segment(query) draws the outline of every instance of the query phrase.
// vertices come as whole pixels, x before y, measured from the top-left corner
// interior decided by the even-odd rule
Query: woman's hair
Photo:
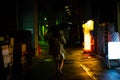
[[[63,35],[63,30],[57,30],[59,31],[54,31],[53,33],[53,37],[56,37],[57,38]]]
[[[59,30],[59,34],[62,35],[63,35],[63,30]]]

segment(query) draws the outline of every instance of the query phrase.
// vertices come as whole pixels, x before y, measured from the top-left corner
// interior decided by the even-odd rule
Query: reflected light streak
[[[80,65],[85,71],[92,79],[97,80],[93,74],[94,73],[90,73],[90,69],[81,64]]]
[[[52,59],[44,59],[44,61],[48,62],[52,61]]]

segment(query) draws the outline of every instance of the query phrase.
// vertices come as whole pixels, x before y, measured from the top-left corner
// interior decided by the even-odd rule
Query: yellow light
[[[84,51],[87,52],[91,52],[92,51],[91,46],[91,36],[90,31],[93,30],[94,26],[94,21],[90,20],[89,20],[84,24],[82,24],[83,29],[84,31],[83,30],[84,34]]]
[[[46,27],[48,27],[48,24],[46,24]]]
[[[66,11],[71,11],[68,9],[66,9]]]
[[[93,30],[94,25],[94,21],[90,20],[88,20],[86,24],[88,29],[91,30]]]
[[[69,14],[70,14],[70,11],[66,12]]]
[[[65,8],[68,8],[70,6],[65,6]]]
[[[82,28],[85,28],[85,24],[82,24]]]
[[[47,20],[46,16],[44,19],[45,20]]]
[[[88,26],[86,22],[83,26],[84,28],[84,33],[86,34],[90,33],[88,32],[90,31]]]

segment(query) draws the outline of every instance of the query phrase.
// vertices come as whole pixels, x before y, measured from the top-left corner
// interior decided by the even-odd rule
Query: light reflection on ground
[[[47,62],[52,61],[54,60],[51,59],[44,59],[44,61],[49,61]]]

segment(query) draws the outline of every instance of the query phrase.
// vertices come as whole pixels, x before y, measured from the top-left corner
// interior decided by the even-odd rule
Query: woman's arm
[[[63,42],[65,44],[66,44],[66,40],[64,36],[62,36]]]

